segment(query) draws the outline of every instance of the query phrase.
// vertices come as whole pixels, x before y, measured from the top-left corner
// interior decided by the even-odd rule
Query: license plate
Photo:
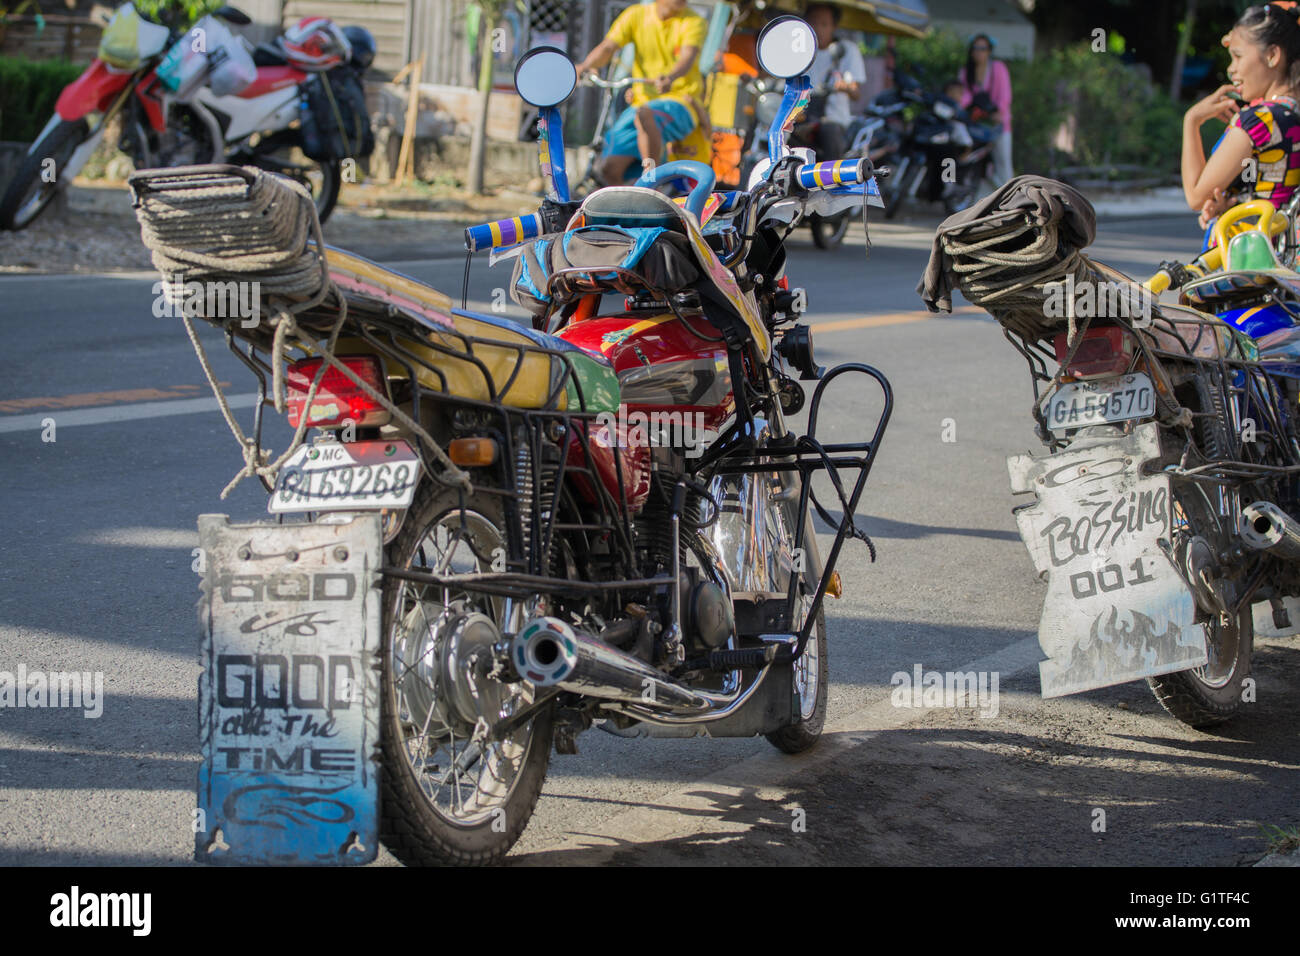
[[[200,543],[205,564],[200,612],[201,631],[198,706],[201,756],[194,823],[196,860],[221,864],[349,865],[369,862],[376,858],[378,838],[378,769],[376,758],[381,704],[378,670],[381,592],[375,583],[383,552],[378,514],[356,514],[348,523],[233,524],[224,515],[204,515],[199,518]]]
[[[1048,399],[1046,413],[1049,428],[1055,432],[1091,425],[1103,424],[1149,417],[1155,414],[1155,390],[1149,376],[1144,373],[1134,373],[1116,378],[1064,384]]]
[[[407,442],[394,440],[354,442],[323,441],[299,449],[281,469],[267,511],[275,513],[407,508],[410,504],[421,473],[418,457]]]

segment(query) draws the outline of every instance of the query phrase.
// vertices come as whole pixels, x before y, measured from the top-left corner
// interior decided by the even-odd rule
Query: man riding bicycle
[[[632,86],[632,104],[611,127],[598,172],[607,184],[620,184],[659,164],[669,143],[691,140],[697,158],[709,161],[708,139],[702,135],[708,120],[700,100],[705,88],[697,60],[708,29],[705,19],[687,8],[686,0],[656,0],[652,3],[632,6],[617,17],[606,36],[578,66],[579,77],[601,70],[626,43],[634,46],[633,76],[651,81]]]

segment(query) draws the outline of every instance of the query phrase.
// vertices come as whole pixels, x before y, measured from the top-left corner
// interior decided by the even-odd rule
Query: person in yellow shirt
[[[697,60],[708,29],[705,19],[687,8],[686,0],[656,0],[652,3],[633,5],[617,17],[606,36],[578,66],[579,77],[602,69],[628,42],[634,45],[633,77],[649,79],[653,82],[633,85],[632,105],[622,113],[609,132],[598,170],[606,183],[617,184],[633,179],[662,160],[667,143],[683,141],[707,118],[699,101],[705,88]]]

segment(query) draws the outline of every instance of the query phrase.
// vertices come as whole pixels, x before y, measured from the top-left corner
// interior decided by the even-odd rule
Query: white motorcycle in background
[[[118,9],[105,29],[95,61],[59,95],[54,114],[30,148],[0,200],[0,228],[15,230],[29,226],[85,165],[115,118],[120,118],[120,147],[139,169],[222,162],[266,168],[299,181],[311,191],[323,222],[337,201],[344,159],[366,157],[374,146],[360,78],[374,58],[375,40],[363,26],[341,28],[323,17],[306,17],[271,44],[255,47],[227,27],[249,25],[250,17],[226,5],[185,30],[144,20],[129,2]]]

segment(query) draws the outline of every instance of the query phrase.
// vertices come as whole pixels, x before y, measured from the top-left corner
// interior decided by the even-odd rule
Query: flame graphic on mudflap
[[[269,818],[282,817],[295,824],[309,824],[316,822],[338,824],[351,820],[354,815],[353,807],[341,801],[328,799],[333,795],[347,789],[347,785],[331,788],[291,787],[279,784],[263,784],[233,790],[223,803],[223,814],[231,822],[282,830],[287,829],[285,823]],[[316,812],[308,808],[314,806],[323,812]]]

